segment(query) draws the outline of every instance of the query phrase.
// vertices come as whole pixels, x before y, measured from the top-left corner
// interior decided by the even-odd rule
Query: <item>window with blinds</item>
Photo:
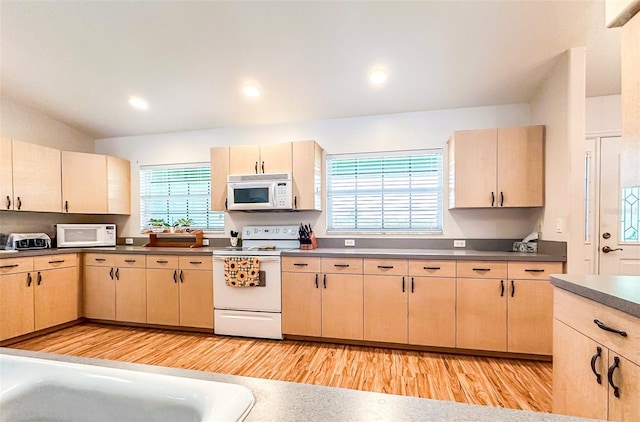
[[[148,228],[148,223],[151,218],[164,219],[169,225],[182,218],[192,219],[191,228],[213,231],[224,231],[224,212],[210,211],[211,203],[211,180],[209,163],[195,163],[193,164],[140,166],[140,220],[141,230]]]
[[[406,151],[395,153],[376,153],[352,155],[335,155],[327,157],[327,230],[343,232],[409,232],[442,233],[443,184],[442,149],[432,150]]]

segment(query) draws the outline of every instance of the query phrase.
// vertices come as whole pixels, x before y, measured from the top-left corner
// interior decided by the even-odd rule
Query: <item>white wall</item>
[[[3,95],[0,99],[0,136],[6,139],[14,139],[30,143],[48,146],[56,149],[94,153],[94,147],[93,138],[35,109],[25,105]]]
[[[567,271],[575,274],[584,273],[584,228],[583,159],[585,132],[585,48],[573,48],[561,55],[531,103],[532,124],[546,124],[546,159],[545,208],[543,216],[542,239],[547,240],[567,241]]]
[[[586,136],[611,135],[617,135],[621,134],[622,128],[622,116],[621,95],[611,95],[607,96],[591,97],[586,99],[585,109],[586,131]]]
[[[122,235],[135,237],[139,232],[139,182],[137,178],[140,165],[209,161],[209,147],[219,145],[259,144],[311,139],[316,139],[328,154],[370,151],[381,151],[429,148],[446,148],[446,141],[454,130],[525,125],[530,124],[530,112],[528,103],[508,105],[396,114],[263,126],[215,129],[200,131],[104,139],[96,140],[96,152],[122,157],[132,162],[132,215]],[[495,238],[520,238],[534,230],[541,211],[534,209],[497,209],[493,210],[457,210],[444,212],[444,235],[438,237]],[[325,236],[325,213],[311,212],[298,213],[256,214],[228,213],[226,231],[239,228],[247,224],[281,224],[305,222],[312,223],[318,236]]]

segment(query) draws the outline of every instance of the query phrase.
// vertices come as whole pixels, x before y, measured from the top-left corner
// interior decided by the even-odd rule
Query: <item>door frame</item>
[[[589,200],[585,198],[585,217],[590,216],[588,228],[589,239],[584,239],[585,250],[584,255],[586,260],[591,259],[591,273],[588,268],[586,274],[600,274],[600,255],[599,251],[600,239],[600,194],[601,190],[600,181],[601,157],[601,150],[603,138],[622,137],[621,131],[603,131],[597,132],[586,133],[584,153],[586,163],[586,154],[590,152],[592,155],[590,159],[590,178],[593,188],[588,191],[592,194]],[[588,215],[586,211],[587,209],[591,210]],[[584,221],[585,228],[588,222]],[[585,175],[586,178],[586,169],[584,169]]]

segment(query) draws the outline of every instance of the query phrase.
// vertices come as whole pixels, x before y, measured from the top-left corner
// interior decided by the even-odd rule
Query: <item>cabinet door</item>
[[[0,341],[28,333],[34,331],[34,311],[33,281],[31,273],[16,273],[4,275],[0,275]]]
[[[450,208],[459,208],[488,207],[496,206],[497,182],[497,129],[484,129],[482,130],[474,130],[456,131],[449,141],[449,163],[451,176],[450,181]]]
[[[62,151],[62,183],[63,211],[71,213],[104,213],[108,212],[107,199],[107,169],[106,156],[102,155],[67,151]]]
[[[322,336],[331,338],[363,340],[363,276],[354,274],[323,274],[322,302]]]
[[[323,171],[322,154],[322,149],[314,140],[308,141],[300,141],[292,143],[292,173],[294,204],[294,208],[302,210],[322,210],[322,175]]]
[[[84,266],[84,316],[87,318],[107,320],[115,320],[115,268],[107,266]]]
[[[258,171],[261,173],[292,173],[292,143],[277,143],[275,144],[264,144],[260,146],[260,162]]]
[[[411,277],[409,289],[409,344],[445,347],[455,347],[456,325],[456,278],[428,277]]]
[[[146,268],[147,288],[147,303],[146,310],[147,314],[146,319],[147,323],[178,326],[180,322],[179,316],[180,312],[178,269],[168,269]]]
[[[554,358],[553,367],[553,412],[563,414],[598,419],[607,419],[607,373],[608,349],[561,322],[554,319],[553,336],[553,354]],[[597,382],[596,375],[592,372],[591,365],[593,359],[595,372],[601,376],[600,383]]]
[[[531,126],[527,127],[498,128],[497,159],[497,186],[498,206],[505,207],[539,207],[544,206],[544,126]]]
[[[640,394],[640,366],[610,351],[609,354],[609,369],[614,365],[614,358],[618,358],[617,366],[613,372],[612,377],[613,384],[618,388],[618,397],[615,396],[613,387],[609,386],[608,402],[609,404],[609,420],[618,421],[640,421],[640,406],[639,402]]]
[[[13,164],[13,186],[15,202],[14,209],[25,211],[58,212],[62,210],[61,203],[61,155],[60,150],[13,140],[12,144]]]
[[[35,304],[35,329],[38,330],[76,320],[79,316],[78,309],[79,286],[78,271],[77,267],[66,267],[37,272],[34,280]]]
[[[227,177],[230,173],[230,149],[227,145],[223,147],[214,147],[210,149],[211,177],[211,209],[215,211],[226,211],[227,195]]]
[[[213,329],[213,278],[212,271],[206,270],[199,270],[185,269],[180,271],[179,277],[180,285],[180,326],[195,327]]]
[[[507,300],[506,281],[498,279],[457,278],[457,347],[480,350],[507,351]]]
[[[14,208],[13,182],[12,145],[11,140],[9,139],[0,138],[0,209],[13,210]]]
[[[107,156],[107,179],[108,201],[108,214],[120,214],[129,215],[131,212],[131,186],[130,163],[128,160]]]
[[[399,343],[407,343],[408,339],[407,296],[407,276],[364,275],[364,340]]]
[[[508,308],[507,312],[508,342],[507,350],[511,352],[547,355],[552,355],[552,346],[553,336],[552,332],[553,320],[553,288],[547,280],[515,280],[509,280]]]
[[[115,319],[121,321],[146,323],[146,276],[144,268],[128,268],[116,267],[115,314]]]
[[[256,174],[260,172],[260,145],[238,145],[229,147],[229,174]]]
[[[322,333],[321,328],[322,314],[320,274],[316,273],[300,272],[282,272],[282,328],[284,334],[320,337]]]

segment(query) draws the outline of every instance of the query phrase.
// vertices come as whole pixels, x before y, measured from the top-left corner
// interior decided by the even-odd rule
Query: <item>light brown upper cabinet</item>
[[[271,173],[292,173],[292,142],[286,143],[267,144],[257,145],[247,145],[231,146],[229,150],[229,174],[248,174]]]
[[[108,212],[107,165],[106,156],[79,152],[62,151],[62,180],[63,212],[70,213],[81,213],[92,214]]]
[[[61,154],[60,150],[43,146],[13,140],[11,144],[12,150],[12,162],[13,204],[11,209],[23,211],[61,212]]]
[[[107,179],[108,201],[108,214],[122,214],[129,215],[131,212],[131,178],[130,161],[119,158],[107,156]]]
[[[229,157],[230,151],[229,153],[230,147],[226,146],[220,147],[212,147],[210,150],[211,176],[211,209],[214,211],[226,211],[227,195],[227,177],[229,174],[229,166],[230,162]]]
[[[449,161],[449,208],[534,207],[544,206],[544,126],[517,127],[456,131],[448,141]]]
[[[1,209],[10,210],[14,210],[13,180],[12,149],[12,144],[10,139],[4,139],[0,139],[0,189]]]
[[[313,140],[293,142],[293,158],[292,162],[293,168],[292,176],[293,182],[293,204],[295,209],[304,210],[322,210],[322,189],[323,151],[316,141]]]

